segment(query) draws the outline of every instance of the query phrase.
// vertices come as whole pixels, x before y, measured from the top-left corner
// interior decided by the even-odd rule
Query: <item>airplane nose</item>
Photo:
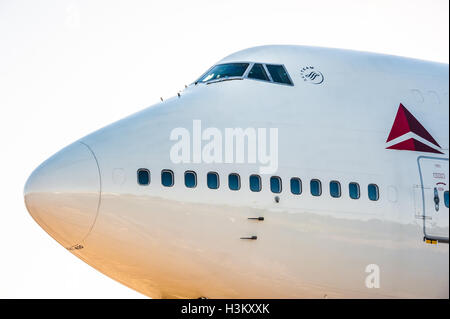
[[[97,215],[100,202],[101,190],[100,170],[94,153],[87,145],[81,142],[75,142],[60,151],[41,164],[29,177],[24,188],[24,198],[27,209],[36,222],[59,243],[67,248],[78,246],[89,233],[94,224]]]

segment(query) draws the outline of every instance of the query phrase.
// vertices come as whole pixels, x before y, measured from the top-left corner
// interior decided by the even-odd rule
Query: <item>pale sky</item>
[[[234,0],[146,1],[0,0],[0,134],[2,178],[0,184],[2,209],[0,215],[0,241],[2,248],[0,267],[0,298],[133,298],[142,296],[101,274],[71,254],[47,235],[30,217],[23,203],[23,187],[28,176],[40,163],[63,147],[91,132],[159,101],[160,97],[168,98],[193,81],[214,63],[230,53],[253,46],[268,44],[292,44],[342,48],[391,54],[448,63],[449,53],[449,0],[293,0],[252,1]]]

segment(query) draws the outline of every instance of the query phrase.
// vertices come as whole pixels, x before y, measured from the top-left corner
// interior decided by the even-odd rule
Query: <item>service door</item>
[[[448,243],[449,239],[449,219],[448,196],[449,164],[448,159],[425,157],[419,157],[418,161],[422,192],[423,215],[424,225],[424,235],[426,239],[435,240]]]

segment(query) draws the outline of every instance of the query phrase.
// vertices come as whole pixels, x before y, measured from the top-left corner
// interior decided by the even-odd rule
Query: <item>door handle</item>
[[[434,198],[435,208],[436,212],[439,211],[439,203],[440,201],[438,191],[436,187],[434,189]]]

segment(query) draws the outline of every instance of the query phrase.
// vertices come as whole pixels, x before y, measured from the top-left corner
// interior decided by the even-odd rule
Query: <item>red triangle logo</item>
[[[421,142],[414,139],[415,138],[411,138],[407,140],[406,140],[394,145],[387,147],[387,149],[404,150],[414,151],[427,152],[432,153],[443,154],[443,153]]]
[[[411,113],[400,103],[399,108],[397,113],[392,127],[386,142],[388,142],[407,133],[411,132],[416,134],[421,137],[440,148],[440,146],[437,142],[431,135]],[[390,149],[396,149],[391,146]],[[420,143],[424,145],[426,144]]]

